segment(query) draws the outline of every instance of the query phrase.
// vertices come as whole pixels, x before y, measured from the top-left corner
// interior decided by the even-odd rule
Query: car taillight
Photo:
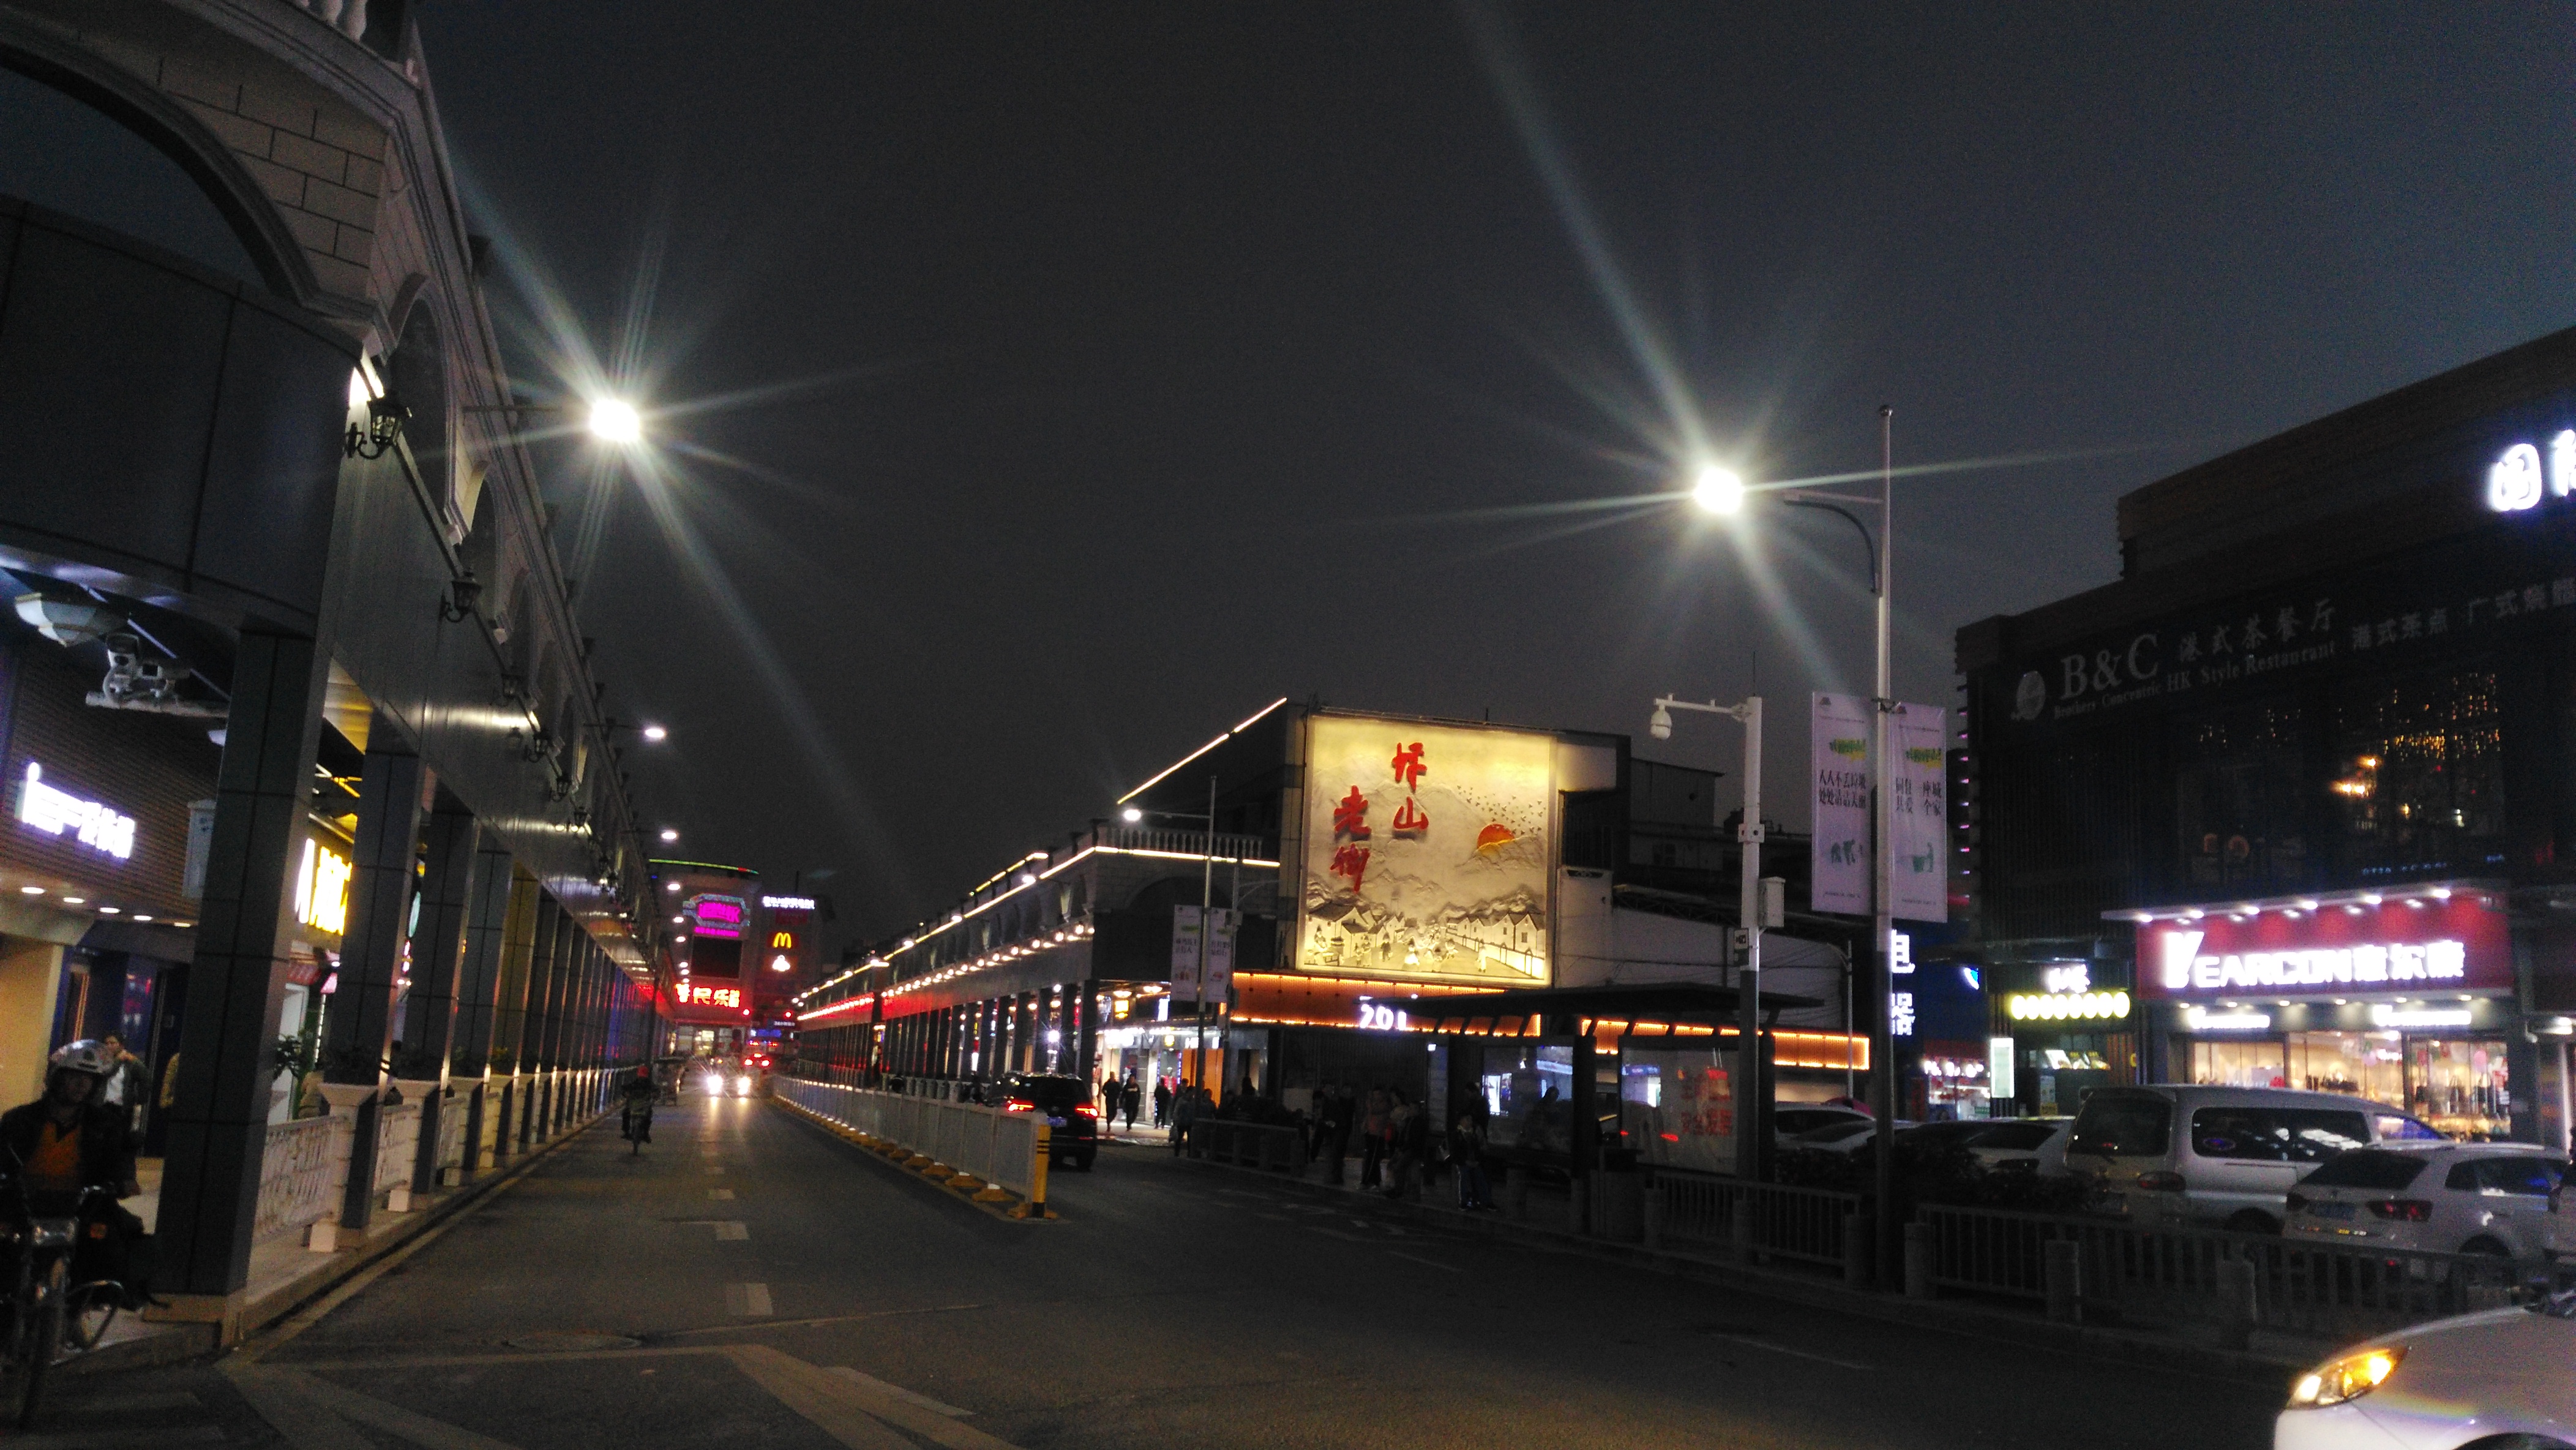
[[[2186,1187],[2184,1176],[2175,1172],[2149,1172],[2139,1174],[2134,1184],[2139,1190],[2157,1192],[2183,1192]]]
[[[1005,1110],[1011,1112],[1024,1112],[1033,1111],[1035,1104],[1030,1100],[1016,1098],[1006,1099],[1004,1106]]]
[[[2433,1206],[2430,1201],[2418,1200],[2392,1199],[2367,1202],[2365,1206],[2373,1216],[2385,1220],[2421,1223],[2429,1221]]]
[[[2286,1207],[2289,1212],[2294,1213],[2301,1212],[2309,1206],[2310,1200],[2302,1195],[2293,1192],[2286,1195]]]
[[[1075,1115],[1088,1118],[1096,1118],[1098,1114],[1095,1108],[1086,1104],[1077,1106],[1072,1110]]]

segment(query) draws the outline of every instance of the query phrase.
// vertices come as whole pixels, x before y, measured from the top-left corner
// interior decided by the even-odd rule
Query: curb
[[[1022,1224],[1057,1220],[1061,1216],[1050,1206],[1033,1213],[1019,1196],[939,1163],[928,1155],[841,1126],[792,1101],[772,1095],[771,1102],[798,1118],[865,1152],[870,1157],[912,1178],[935,1186],[948,1195],[1004,1221]]]
[[[2095,1326],[2053,1324],[1968,1302],[1909,1300],[1893,1294],[1849,1290],[1811,1278],[1682,1253],[1620,1244],[1504,1218],[1467,1217],[1375,1194],[1357,1194],[1260,1169],[1186,1158],[1193,1165],[1278,1186],[1352,1211],[1431,1224],[1478,1239],[1552,1251],[1708,1282],[1795,1303],[1911,1327],[1972,1334],[2032,1348],[2242,1381],[2276,1384],[2314,1365],[2320,1354],[2294,1350],[2289,1357],[2186,1343]]]
[[[461,1214],[520,1177],[611,1115],[601,1112],[568,1127],[548,1143],[532,1149],[507,1168],[445,1192],[411,1221],[342,1255],[335,1254],[273,1292],[271,1298],[248,1308],[235,1323],[239,1331],[230,1342],[223,1338],[224,1323],[205,1320],[145,1319],[156,1330],[56,1364],[57,1374],[97,1374],[178,1363],[246,1341],[326,1295],[429,1230]]]

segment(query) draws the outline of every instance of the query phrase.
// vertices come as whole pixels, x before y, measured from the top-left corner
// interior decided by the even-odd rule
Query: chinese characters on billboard
[[[691,1006],[739,1009],[744,1005],[740,989],[731,987],[711,987],[707,985],[683,982],[674,989],[674,1005],[685,1007]]]
[[[1297,962],[1300,969],[1528,985],[1549,981],[1548,902],[1554,739],[1549,735],[1320,715],[1308,721],[1305,845]]]

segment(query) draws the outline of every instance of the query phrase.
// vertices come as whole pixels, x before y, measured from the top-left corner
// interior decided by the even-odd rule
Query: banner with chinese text
[[[1860,696],[1814,694],[1811,700],[1811,910],[1864,916],[1874,910],[1868,754],[1872,704]],[[1890,815],[1893,855],[1889,865],[1893,917],[1906,920],[1947,921],[1946,710],[1919,704],[1900,703],[1891,719]]]

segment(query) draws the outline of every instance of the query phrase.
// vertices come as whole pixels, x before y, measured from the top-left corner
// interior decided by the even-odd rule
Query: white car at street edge
[[[2555,1212],[2569,1160],[2531,1145],[2503,1143],[2402,1143],[2343,1152],[2299,1181],[2287,1196],[2286,1237],[2406,1249],[2530,1259],[2576,1253],[2576,1214]]]
[[[2273,1450],[2567,1450],[2576,1444],[2576,1291],[2552,1296],[2534,1308],[2503,1308],[2437,1321],[2386,1334],[2340,1353],[2299,1380],[2276,1422]]]

